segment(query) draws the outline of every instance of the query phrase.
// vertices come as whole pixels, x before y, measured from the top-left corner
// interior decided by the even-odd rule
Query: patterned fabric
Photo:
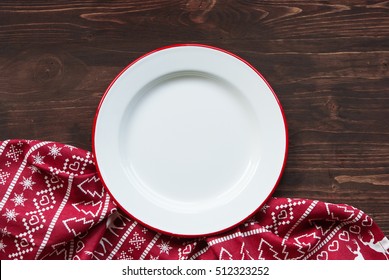
[[[216,236],[195,239],[177,238],[154,232],[126,216],[115,204],[102,185],[96,171],[92,154],[79,148],[53,142],[18,140],[0,141],[0,259],[320,259],[389,259],[389,241],[372,219],[360,210],[348,205],[339,205],[306,199],[272,198],[254,217],[232,230]]]

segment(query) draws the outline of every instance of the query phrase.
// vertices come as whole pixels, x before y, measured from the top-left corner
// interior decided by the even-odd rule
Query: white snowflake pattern
[[[133,260],[133,257],[126,254],[126,252],[122,251],[119,256],[118,259],[121,260]]]
[[[41,173],[41,172],[38,167],[37,167],[33,165],[32,165],[28,167],[31,171],[32,174],[37,173]]]
[[[23,181],[19,183],[22,185],[23,185],[25,191],[27,189],[32,190],[32,186],[37,183],[33,182],[32,177],[31,175],[29,178],[25,178],[23,175]]]
[[[60,152],[62,148],[56,146],[58,145],[54,144],[53,146],[49,147],[50,151],[49,151],[48,155],[52,156],[55,160],[57,156],[62,156],[62,154]]]
[[[37,154],[32,156],[34,160],[33,163],[36,164],[44,164],[43,159],[44,161],[45,156],[40,155],[39,151]]]
[[[19,156],[24,152],[22,150],[17,148],[15,145],[11,145],[10,148],[11,149],[7,152],[6,156],[11,159],[15,162],[17,162],[19,160]]]
[[[28,199],[24,198],[24,194],[23,193],[19,194],[14,193],[16,194],[15,195],[13,199],[10,199],[15,203],[15,207],[18,206],[25,206],[24,203],[24,202]]]
[[[16,213],[15,209],[10,210],[6,208],[6,213],[2,215],[2,216],[6,217],[7,221],[7,223],[11,221],[15,221],[16,223],[16,216],[20,214],[18,213]]]
[[[0,185],[5,185],[5,184],[7,180],[10,175],[10,173],[8,172],[2,171],[2,169],[0,169]]]
[[[3,240],[0,240],[0,251],[1,251],[5,252],[5,248],[8,246],[4,244]]]
[[[159,260],[159,256],[155,256],[155,257],[152,255],[150,255],[150,260]]]
[[[10,236],[11,232],[8,232],[7,227],[2,228],[0,230],[1,235],[2,233],[2,237],[6,236]]]
[[[142,237],[140,237],[138,232],[136,232],[135,234],[134,232],[133,238],[130,240],[129,241],[130,244],[134,245],[135,249],[139,250],[144,242],[146,241],[146,239]]]
[[[168,255],[169,255],[169,251],[173,248],[169,245],[169,242],[166,242],[162,241],[161,244],[157,245],[157,248],[158,246],[160,250],[160,254],[163,253],[167,254]]]

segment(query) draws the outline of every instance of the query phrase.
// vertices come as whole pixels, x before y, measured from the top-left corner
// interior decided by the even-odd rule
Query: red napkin
[[[306,199],[271,198],[262,209],[249,220],[232,230],[212,237],[191,239],[171,237],[153,231],[126,216],[115,204],[103,187],[96,171],[92,153],[75,147],[53,142],[18,140],[7,140],[0,143],[0,259],[320,259],[389,259],[389,241],[371,218],[361,211],[351,206],[328,203]]]

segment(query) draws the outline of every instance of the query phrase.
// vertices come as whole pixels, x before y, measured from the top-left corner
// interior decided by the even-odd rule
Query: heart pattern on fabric
[[[52,184],[56,184],[56,183],[60,182],[60,179],[56,176],[52,176],[50,180],[50,181]]]
[[[349,230],[351,230],[349,231],[355,234],[359,234],[361,231],[361,227],[357,225],[352,225],[354,226],[350,226]]]
[[[328,250],[332,252],[338,251],[339,247],[339,242],[336,240],[334,240],[330,246],[329,244]]]
[[[279,221],[280,220],[286,219],[288,215],[286,210],[284,210],[280,211],[280,212],[277,217],[278,217]]]
[[[192,250],[192,246],[190,245],[188,245],[184,248],[183,253],[184,254],[189,254]]]
[[[29,218],[29,223],[32,227],[33,226],[39,223],[40,219],[39,218],[37,215],[32,215],[30,219]]]
[[[81,163],[80,165],[80,162],[75,161],[75,162],[69,165],[69,169],[73,171],[78,171],[80,167]]]
[[[328,253],[325,251],[321,252],[321,253],[317,255],[317,260],[328,260]]]
[[[371,226],[373,222],[371,218],[367,216],[366,216],[364,220],[362,221],[362,225],[366,227],[367,227]]]
[[[29,243],[26,238],[22,238],[20,244],[21,247],[26,247],[30,244]]]
[[[43,195],[39,202],[39,203],[41,206],[45,206],[49,204],[50,202],[49,197],[47,195]]]
[[[77,243],[76,250],[77,254],[78,253],[80,252],[84,249],[85,245],[80,239]]]
[[[343,231],[339,236],[339,239],[343,241],[348,241],[350,240],[349,233],[347,231]]]

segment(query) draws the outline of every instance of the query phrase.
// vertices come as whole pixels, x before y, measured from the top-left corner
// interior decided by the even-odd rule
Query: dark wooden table
[[[170,1],[139,0],[131,1],[35,1],[3,0],[0,4],[0,135],[2,139],[17,138],[51,140],[70,144],[91,150],[91,129],[96,108],[103,93],[113,78],[130,62],[144,53],[165,45],[190,42],[214,45],[235,53],[248,61],[262,73],[275,90],[284,108],[289,128],[289,154],[286,171],[274,195],[286,197],[301,197],[337,203],[347,203],[359,208],[373,217],[385,233],[389,236],[389,1],[293,1],[289,0],[265,1],[208,1],[204,0]]]

